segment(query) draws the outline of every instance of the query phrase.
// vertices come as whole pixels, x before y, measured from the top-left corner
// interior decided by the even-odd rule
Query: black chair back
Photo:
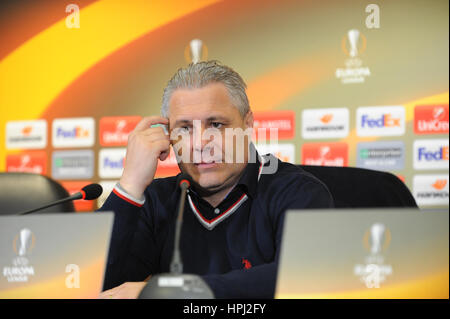
[[[335,167],[317,166],[299,165],[299,166],[316,177],[327,185],[334,199],[336,208],[355,208],[388,207],[417,207],[416,201],[407,187],[398,177],[390,173],[361,168],[349,167]]]
[[[9,172],[0,172],[0,215],[13,215],[28,210],[39,207],[64,198],[70,196],[66,189],[62,185],[56,181],[43,175],[29,173]],[[38,212],[40,213],[59,212],[74,212],[74,206],[72,202],[67,202]]]

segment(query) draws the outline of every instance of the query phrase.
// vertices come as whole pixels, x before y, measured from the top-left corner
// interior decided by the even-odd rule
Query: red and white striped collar
[[[232,215],[248,198],[248,195],[244,193],[240,196],[238,200],[236,201],[229,207],[222,212],[219,212],[216,217],[212,219],[208,219],[203,216],[205,215],[201,213],[199,209],[194,203],[189,193],[187,194],[188,202],[192,211],[202,225],[209,230],[213,229],[221,222]],[[264,158],[258,155],[259,164],[257,176],[257,181],[255,184],[259,181],[263,171],[265,162]],[[253,169],[247,165],[246,169]]]

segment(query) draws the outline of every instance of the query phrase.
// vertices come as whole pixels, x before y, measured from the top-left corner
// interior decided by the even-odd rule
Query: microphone
[[[86,200],[92,200],[97,198],[101,195],[103,190],[101,186],[98,184],[93,183],[95,184],[90,184],[85,186],[78,192],[68,197],[51,203],[38,208],[19,213],[18,215],[26,215],[50,207],[70,201],[75,200],[81,199]]]
[[[179,246],[180,241],[180,237],[182,225],[184,208],[185,200],[187,191],[191,184],[190,181],[190,176],[185,173],[181,173],[177,180],[177,185],[180,187],[181,191],[180,199],[178,209],[178,216],[176,221],[175,230],[174,251],[170,267],[171,272],[175,274],[181,274],[183,268]]]
[[[187,173],[181,173],[177,179],[177,185],[181,190],[180,199],[178,209],[178,214],[175,226],[174,250],[170,266],[170,273],[159,274],[152,277],[139,294],[139,299],[213,299],[214,296],[210,288],[200,276],[192,274],[182,274],[183,267],[180,250],[180,237],[183,219],[184,208],[187,191],[191,184],[191,178]]]

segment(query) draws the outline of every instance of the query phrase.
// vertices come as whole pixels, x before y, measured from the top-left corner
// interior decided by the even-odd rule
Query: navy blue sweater
[[[333,200],[326,186],[317,179],[297,166],[280,161],[270,155],[265,160],[278,161],[278,171],[273,174],[264,174],[264,166],[258,161],[247,165],[237,185],[217,207],[213,207],[194,192],[193,188],[189,193],[186,201],[180,247],[183,264],[183,273],[199,274],[211,288],[216,298],[274,298],[278,260],[280,252],[284,215],[287,209],[320,208],[328,208],[333,206]],[[145,191],[145,202],[142,206],[129,200],[117,191],[113,191],[99,211],[115,211],[115,217],[103,289],[109,289],[128,281],[142,281],[150,275],[168,272],[174,245],[174,229],[180,192],[176,184],[177,176],[160,179],[155,179]]]

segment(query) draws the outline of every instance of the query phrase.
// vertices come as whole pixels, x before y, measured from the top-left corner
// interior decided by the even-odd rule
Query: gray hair
[[[226,87],[233,105],[238,109],[242,117],[246,115],[250,109],[248,99],[245,91],[246,85],[240,75],[228,66],[222,65],[217,61],[213,60],[211,61],[207,61],[189,64],[186,68],[182,68],[178,69],[174,76],[170,79],[164,91],[163,95],[161,113],[163,117],[168,117],[169,113],[169,102],[172,95],[175,90],[181,88],[186,88],[190,89],[197,88],[201,88],[209,84],[216,83],[221,83]]]

